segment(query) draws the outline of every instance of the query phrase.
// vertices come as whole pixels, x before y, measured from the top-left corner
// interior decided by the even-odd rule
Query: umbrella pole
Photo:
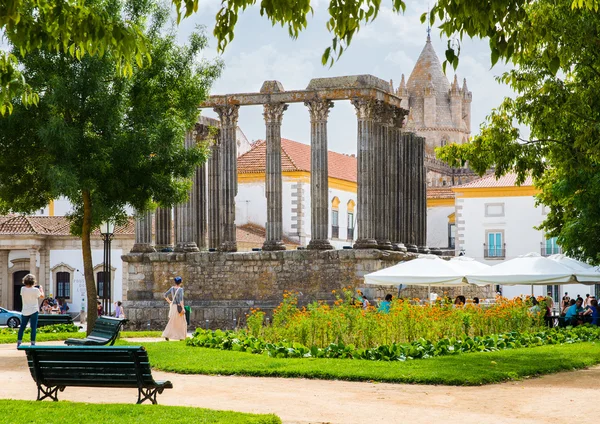
[[[531,288],[531,297],[534,297],[534,287],[532,283]]]
[[[431,304],[431,287],[432,286],[428,285],[428,296],[429,304]]]

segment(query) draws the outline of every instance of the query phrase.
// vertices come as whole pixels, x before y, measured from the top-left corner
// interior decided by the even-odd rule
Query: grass
[[[288,377],[405,383],[459,385],[477,385],[494,383],[589,367],[600,363],[600,344],[592,342],[535,347],[484,353],[474,353],[398,362],[383,362],[360,360],[301,358],[271,358],[267,356],[205,348],[189,347],[182,342],[145,343],[153,368],[165,371],[186,374],[236,375],[274,377]]]
[[[45,424],[53,422],[100,423],[173,423],[223,423],[232,424],[241,423],[271,424],[282,423],[276,415],[264,415],[212,410],[200,408],[153,405],[117,404],[93,404],[62,401],[58,402],[43,402],[12,400],[0,400],[0,423],[41,423]]]
[[[85,332],[77,332],[75,333],[38,333],[36,337],[36,342],[61,341],[70,338],[85,338]],[[121,331],[120,338],[149,338],[160,337],[162,333],[161,331]],[[11,335],[0,335],[0,344],[17,343],[17,334],[13,334]],[[30,334],[25,334],[22,342],[29,345],[30,339]]]

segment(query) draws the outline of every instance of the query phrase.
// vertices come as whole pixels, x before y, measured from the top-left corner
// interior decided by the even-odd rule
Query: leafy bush
[[[408,343],[394,343],[365,349],[357,348],[353,344],[332,343],[323,348],[315,346],[309,348],[297,342],[284,341],[276,343],[272,343],[248,334],[243,331],[236,332],[230,331],[196,329],[194,336],[186,341],[187,346],[205,347],[226,350],[264,354],[276,358],[341,358],[383,361],[403,361],[409,359],[422,359],[439,356],[473,352],[490,352],[499,350],[600,340],[600,327],[586,325],[577,327],[555,328],[529,333],[510,332],[502,334],[482,336],[445,337],[436,341],[430,341],[422,338]]]
[[[56,324],[36,328],[38,333],[75,333],[79,331],[80,327],[73,324]],[[18,333],[18,329],[4,328],[0,330],[0,335],[15,335]],[[25,334],[30,334],[31,330],[28,326],[25,330]]]

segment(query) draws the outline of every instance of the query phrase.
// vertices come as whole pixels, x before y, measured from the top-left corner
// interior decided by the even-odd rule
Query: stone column
[[[375,225],[376,231],[375,231],[378,248],[384,250],[391,250],[392,246],[390,239],[390,223],[389,198],[388,194],[389,186],[389,171],[390,167],[389,160],[389,136],[388,131],[392,114],[392,109],[385,103],[378,101],[376,109],[375,122],[377,136],[375,140],[375,163],[374,168],[376,181],[375,186],[376,221]]]
[[[28,251],[30,256],[30,260],[29,273],[32,274],[38,278],[37,265],[37,254],[38,250],[34,248],[28,249]]]
[[[172,208],[158,207],[155,213],[155,246],[158,251],[173,248],[172,241]]]
[[[48,257],[48,250],[43,248],[39,250],[40,261],[39,270],[37,277],[38,284],[43,287],[47,293],[55,293],[49,286],[49,280],[47,279]]]
[[[196,203],[196,197],[195,182],[193,179],[193,184],[191,189],[188,193],[188,199],[186,202],[176,205],[175,210],[174,222],[175,234],[175,252],[196,252],[199,250],[195,241],[196,225],[196,213],[195,209]],[[196,131],[187,131],[185,139],[185,146],[187,150],[196,147]]]
[[[8,274],[9,263],[8,259],[9,255],[9,250],[0,250],[0,302],[7,307],[9,306],[9,288],[12,281],[9,282],[9,272]]]
[[[375,113],[375,101],[364,99],[355,99],[352,102],[356,110],[358,126],[357,137],[358,165],[357,221],[357,240],[353,248],[360,249],[377,248],[377,242],[375,238],[375,233],[376,221],[375,223],[374,187],[376,183],[374,167],[375,166],[374,149],[375,127],[373,118]]]
[[[426,170],[424,165],[426,140],[424,137],[417,137],[417,160],[415,166],[416,168],[417,178],[418,198],[416,199],[417,205],[417,212],[418,222],[416,239],[418,248],[420,253],[428,253],[430,252],[426,245],[427,221],[427,196],[426,191],[427,185]]]
[[[305,101],[305,105],[309,108],[311,123],[311,240],[308,245],[308,249],[321,250],[334,249],[328,240],[329,222],[328,159],[327,121],[330,109],[334,106],[333,102],[326,100]]]
[[[207,222],[207,166],[203,164],[198,166],[195,173],[195,178],[194,189],[196,190],[195,197],[196,204],[194,209],[196,213],[195,219],[196,223],[196,228],[195,241],[199,249],[206,250]]]
[[[233,252],[237,251],[235,216],[235,197],[237,193],[237,151],[236,134],[239,105],[228,105],[213,108],[218,114],[221,122],[220,141],[221,154],[220,157],[220,185],[219,204],[222,223],[220,250],[226,252]]]
[[[135,222],[135,242],[131,250],[132,253],[139,253],[154,252],[155,250],[152,244],[152,212],[149,211],[141,214],[136,213]]]
[[[407,133],[405,141],[405,159],[406,163],[405,180],[405,191],[406,211],[405,215],[406,231],[406,239],[407,243],[406,247],[409,252],[417,253],[418,251],[416,244],[416,225],[417,215],[416,202],[418,185],[416,183],[417,176],[416,161],[416,136],[412,133]]]
[[[262,249],[268,251],[282,250],[286,249],[282,239],[282,179],[281,156],[281,126],[283,114],[289,105],[282,103],[264,104],[264,116],[266,127],[266,187],[267,209],[266,238]]]
[[[221,239],[221,228],[219,203],[220,183],[220,145],[218,139],[211,147],[211,155],[207,163],[208,173],[208,249],[217,249],[220,247]]]

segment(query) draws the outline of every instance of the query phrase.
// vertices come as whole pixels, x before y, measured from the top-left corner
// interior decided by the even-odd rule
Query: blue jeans
[[[31,344],[35,343],[37,330],[38,318],[39,313],[36,312],[31,315],[27,316],[22,316],[21,324],[18,333],[18,343],[22,343],[23,335],[24,331],[29,321],[31,328]]]

